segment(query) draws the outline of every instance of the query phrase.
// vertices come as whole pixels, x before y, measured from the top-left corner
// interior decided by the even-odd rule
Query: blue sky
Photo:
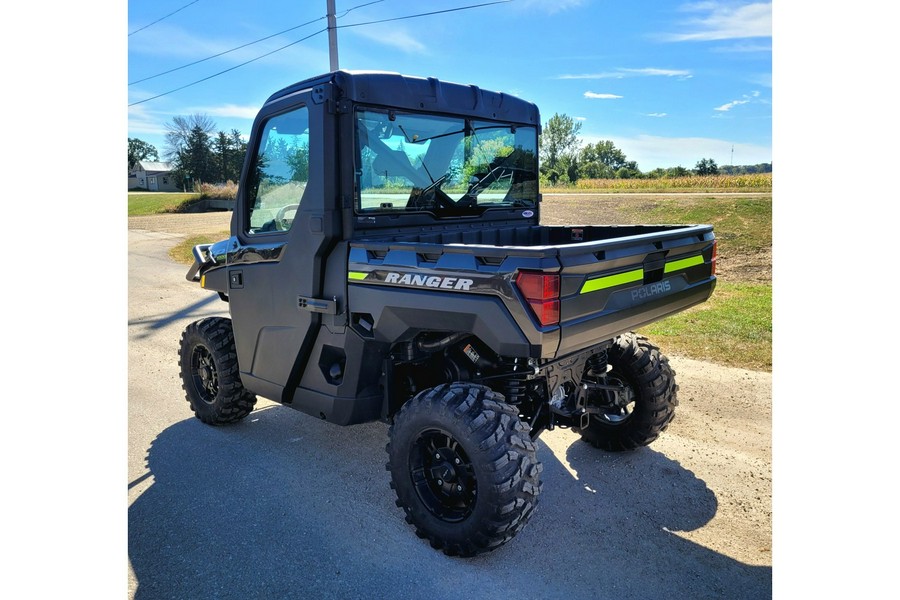
[[[443,79],[511,93],[538,104],[544,122],[557,112],[579,119],[583,143],[610,139],[643,171],[679,165],[691,169],[701,158],[711,158],[721,165],[772,162],[772,4],[763,2],[615,2],[608,0],[520,0],[454,12],[361,26],[355,24],[479,4],[486,0],[438,0],[428,3],[405,0],[359,0],[336,0],[340,68],[355,70],[384,70]],[[326,0],[307,1],[163,0],[154,3],[129,1],[127,23],[128,85],[128,135],[152,143],[163,155],[165,126],[175,115],[208,114],[222,130],[249,133],[253,117],[268,96],[284,86],[329,71],[328,38],[325,31]],[[143,81],[138,81],[253,42],[309,21],[313,23],[203,62]],[[154,99],[147,99],[184,86],[188,87]],[[196,84],[190,84],[229,69],[234,69]],[[308,40],[276,50],[312,34]],[[233,68],[268,53],[273,53],[238,68]]]

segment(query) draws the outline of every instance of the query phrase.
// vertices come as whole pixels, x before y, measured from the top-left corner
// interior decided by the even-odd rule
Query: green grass
[[[624,212],[630,221],[637,223],[710,224],[714,226],[720,252],[748,253],[757,252],[772,245],[772,198],[701,197],[674,201],[661,200],[655,201],[653,206],[649,206],[645,203],[626,205]]]
[[[194,234],[169,250],[169,255],[174,261],[189,265],[194,262],[192,250],[195,245],[213,243],[229,238],[230,232],[226,230],[215,233]]]
[[[772,371],[772,284],[746,283],[730,283],[719,281],[715,290],[708,301],[693,308],[642,328],[640,332],[649,337],[667,353],[683,355],[695,359],[754,370]]]
[[[141,216],[173,212],[177,212],[186,203],[190,201],[197,200],[200,196],[194,193],[148,193],[146,194],[136,193],[134,194],[128,194],[128,216]]]

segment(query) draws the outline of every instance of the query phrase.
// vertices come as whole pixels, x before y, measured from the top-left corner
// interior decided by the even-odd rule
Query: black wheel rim
[[[627,380],[614,372],[611,372],[607,377],[607,383],[611,385],[622,385],[631,390],[631,395],[630,400],[627,404],[621,405],[611,405],[604,408],[602,413],[594,414],[594,418],[605,424],[615,426],[621,425],[631,418],[635,405],[635,400],[636,396],[633,388]]]
[[[474,467],[458,441],[448,432],[438,429],[428,429],[419,434],[410,451],[410,475],[417,494],[425,508],[434,516],[446,522],[459,522],[467,518],[474,509],[477,491],[477,485]]]
[[[218,395],[219,387],[218,375],[215,363],[212,355],[206,347],[202,345],[194,346],[191,359],[191,373],[194,386],[200,398],[207,403],[212,404]]]

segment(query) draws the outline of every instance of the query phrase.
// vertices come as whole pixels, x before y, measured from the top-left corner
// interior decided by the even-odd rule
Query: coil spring
[[[508,378],[504,380],[504,388],[503,393],[508,404],[519,405],[523,400],[526,393],[526,381],[528,374],[525,369],[525,364],[514,359],[507,359],[504,363],[504,367],[509,373]]]
[[[604,350],[589,357],[586,362],[585,374],[589,373],[598,377],[603,375],[606,373],[607,363],[607,352]]]
[[[506,400],[509,404],[517,405],[521,403],[525,395],[526,387],[524,381],[516,379],[511,379],[506,382],[504,393]]]

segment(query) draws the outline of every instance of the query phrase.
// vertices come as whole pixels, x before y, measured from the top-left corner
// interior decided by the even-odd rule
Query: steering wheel
[[[296,213],[299,208],[299,204],[290,204],[281,208],[278,212],[274,220],[276,225],[276,230],[289,230],[296,215]],[[291,211],[295,212],[290,218],[286,218],[286,215]]]

